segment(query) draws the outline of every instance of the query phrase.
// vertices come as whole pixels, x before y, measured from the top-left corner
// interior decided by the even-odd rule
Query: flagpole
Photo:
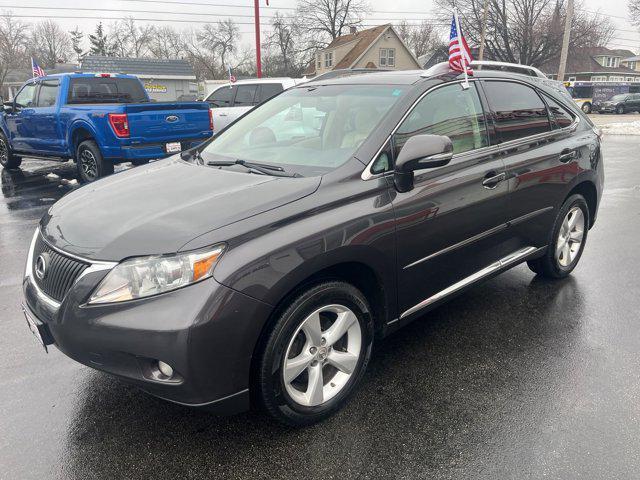
[[[465,56],[466,50],[463,45],[462,40],[462,33],[460,29],[459,21],[456,7],[454,7],[454,18],[457,35],[458,44],[461,57],[461,62],[465,79],[464,83],[462,84],[462,88],[466,90],[470,86],[469,84],[467,70],[466,60]]]

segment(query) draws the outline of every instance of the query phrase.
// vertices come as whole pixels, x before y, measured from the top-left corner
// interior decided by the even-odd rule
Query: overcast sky
[[[166,0],[215,5],[180,5],[165,3],[155,0],[101,0],[97,2],[88,2],[84,0],[36,0],[0,0],[0,10],[11,10],[14,15],[28,15],[48,17],[63,16],[90,17],[101,17],[106,25],[113,22],[109,17],[131,16],[138,19],[154,19],[170,21],[144,22],[159,25],[169,24],[181,29],[197,28],[207,21],[214,22],[229,16],[237,22],[243,35],[242,44],[248,46],[254,45],[252,0]],[[409,22],[415,22],[422,18],[430,18],[434,13],[432,0],[368,0],[373,11],[366,20],[366,24],[396,23],[405,17]],[[627,0],[584,0],[585,9],[609,15],[617,30],[609,47],[615,48],[626,48],[640,54],[640,35],[627,19]],[[279,9],[284,13],[295,6],[295,0],[270,0],[270,6],[266,7],[265,0],[261,0],[262,25],[268,31],[269,17]],[[93,18],[87,19],[61,19],[53,18],[69,31],[77,27],[86,33],[93,31],[98,20]],[[60,10],[46,9],[45,5],[70,8],[68,10]],[[36,22],[44,18],[24,18],[25,21]],[[248,6],[252,8],[237,8],[219,5]],[[95,9],[106,9],[98,11],[82,10],[82,8]],[[206,14],[214,15],[206,18]]]

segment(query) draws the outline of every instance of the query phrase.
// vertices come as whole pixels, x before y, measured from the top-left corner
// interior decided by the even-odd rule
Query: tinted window
[[[88,77],[84,78],[74,78],[70,80],[68,99],[68,104],[86,104],[109,103],[142,103],[148,101],[146,93],[142,85],[139,80],[131,78],[99,77]]]
[[[474,84],[467,90],[463,90],[459,84],[453,84],[434,90],[421,100],[401,125],[394,136],[396,155],[409,137],[420,134],[444,135],[449,137],[453,143],[455,154],[483,147],[488,145],[484,115],[475,86]]]
[[[225,86],[213,92],[207,100],[211,107],[212,108],[218,108],[227,107],[231,106],[231,103],[235,94],[237,87]]]
[[[29,84],[25,85],[15,98],[15,105],[21,107],[33,107],[35,103],[35,98],[36,84]]]
[[[511,82],[487,81],[484,85],[490,108],[494,116],[499,143],[514,140],[549,131],[550,125],[545,105],[542,100],[532,88],[518,83]]]
[[[37,107],[47,107],[54,106],[56,103],[59,90],[59,84],[56,82],[45,82],[41,84],[40,89],[38,96]]]
[[[268,84],[261,84],[259,89],[258,98],[256,99],[256,103],[260,103],[269,99],[283,91],[283,86],[279,83],[270,83]]]
[[[257,85],[238,85],[237,92],[234,103],[234,106],[250,106],[254,105],[254,99],[257,87]]]
[[[571,113],[564,107],[559,104],[554,100],[547,96],[545,96],[545,99],[549,108],[550,117],[553,123],[555,128],[564,128],[571,125],[574,119],[574,115]]]

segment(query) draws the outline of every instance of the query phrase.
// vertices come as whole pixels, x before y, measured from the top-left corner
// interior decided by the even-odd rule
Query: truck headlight
[[[205,251],[191,252],[168,256],[156,256],[138,257],[123,261],[111,270],[98,286],[90,298],[88,304],[99,304],[119,302],[146,297],[174,290],[197,282],[211,276],[216,263],[224,251],[224,245],[217,245]]]

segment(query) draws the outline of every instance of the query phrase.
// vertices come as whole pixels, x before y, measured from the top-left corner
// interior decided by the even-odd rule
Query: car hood
[[[41,220],[41,230],[46,240],[54,246],[72,254],[96,260],[118,261],[132,256],[173,253],[197,236],[297,200],[314,192],[320,184],[320,177],[300,178],[277,177],[195,165],[173,157],[109,177],[72,192],[53,205]]]

